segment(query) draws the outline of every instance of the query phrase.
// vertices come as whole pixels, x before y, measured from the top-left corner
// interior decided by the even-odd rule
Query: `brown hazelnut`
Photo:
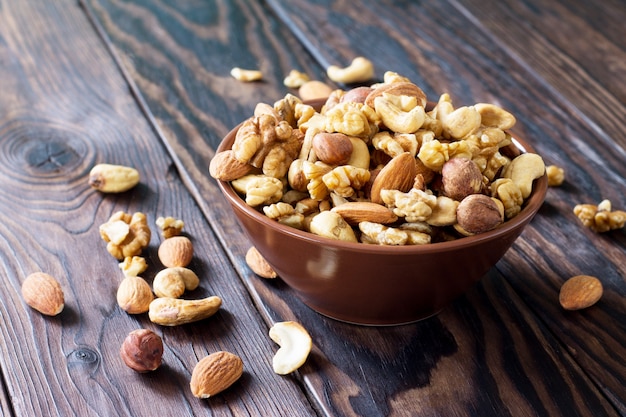
[[[129,333],[122,345],[120,351],[120,355],[127,366],[136,371],[142,373],[156,370],[162,364],[163,345],[161,337],[152,331],[147,329],[138,329]]]
[[[503,215],[497,203],[492,198],[482,194],[473,194],[464,198],[459,204],[457,208],[457,222],[460,227],[469,234],[479,234],[493,229],[503,222]]]
[[[452,158],[443,165],[442,172],[442,176],[443,190],[445,195],[455,200],[460,201],[469,195],[479,193],[483,187],[483,177],[481,172],[477,165],[472,160],[465,158]]]
[[[352,154],[353,146],[351,141],[347,135],[340,133],[329,133],[323,132],[317,134],[313,137],[312,144],[315,154],[320,161],[330,165],[342,165],[348,162]]]
[[[346,93],[340,97],[340,102],[350,102],[359,103],[363,104],[368,95],[372,92],[373,88],[366,86],[360,86],[351,89],[345,92]]]

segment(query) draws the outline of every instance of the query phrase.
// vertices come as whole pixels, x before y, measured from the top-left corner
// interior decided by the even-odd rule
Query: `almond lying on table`
[[[254,273],[263,278],[272,279],[277,277],[277,273],[259,252],[255,247],[251,247],[247,252],[245,258],[247,264]]]
[[[561,286],[559,297],[559,301],[562,307],[567,310],[580,310],[594,305],[602,296],[603,292],[603,288],[599,279],[595,277],[587,275],[579,275],[570,278]]]
[[[60,313],[64,307],[64,294],[59,283],[55,278],[48,274],[43,272],[36,272],[27,276],[22,285],[21,289],[22,295],[26,303],[32,308],[45,315],[54,316]]]

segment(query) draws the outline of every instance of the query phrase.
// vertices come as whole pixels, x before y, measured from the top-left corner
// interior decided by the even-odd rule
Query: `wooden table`
[[[1,409],[4,415],[29,416],[195,415],[306,416],[626,416],[626,234],[623,229],[599,235],[582,226],[571,210],[576,204],[610,200],[616,209],[626,209],[626,29],[626,7],[622,0],[525,0],[366,1],[236,1],[0,0],[0,263],[1,269],[0,324]],[[410,77],[433,99],[447,91],[457,103],[493,102],[507,108],[518,117],[517,131],[533,143],[546,162],[566,169],[565,185],[550,189],[543,208],[504,258],[469,292],[433,318],[403,327],[362,327],[326,319],[304,306],[281,280],[261,280],[248,269],[243,258],[250,245],[206,169],[218,143],[231,128],[251,114],[256,102],[273,102],[291,91],[283,85],[283,77],[294,67],[332,85],[324,73],[329,64],[345,66],[357,55],[374,61],[377,79],[388,69]],[[119,308],[114,297],[122,274],[100,237],[98,227],[116,211],[145,212],[152,226],[159,215],[181,218],[197,252],[191,266],[202,279],[195,296],[219,294],[225,302],[218,315],[198,323],[172,328],[155,326],[145,315],[128,315]],[[205,401],[193,397],[188,386],[192,369],[202,356],[225,349],[243,357],[245,375],[226,391]],[[282,320],[298,320],[309,330],[315,344],[307,363],[293,375],[274,375],[270,361],[278,346],[267,337],[268,326]],[[165,343],[164,365],[154,373],[137,374],[121,363],[119,348],[129,331],[143,327],[157,331]],[[41,270],[58,278],[65,292],[66,308],[58,317],[44,317],[24,304],[19,290],[26,275]],[[86,181],[90,168],[101,162],[135,166],[142,174],[141,184],[131,192],[108,196],[92,190]],[[590,309],[568,312],[558,305],[559,288],[566,279],[579,273],[599,276],[606,290],[601,300]],[[262,69],[263,82],[241,83],[228,75],[233,66]],[[144,253],[150,265],[146,278],[158,272],[158,232]]]

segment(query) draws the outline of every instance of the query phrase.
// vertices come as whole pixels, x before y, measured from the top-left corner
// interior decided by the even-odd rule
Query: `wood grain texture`
[[[581,229],[571,212],[572,204],[585,199],[611,198],[617,206],[624,206],[623,193],[624,177],[623,150],[604,132],[592,125],[575,104],[576,90],[565,80],[563,86],[572,89],[571,103],[555,93],[555,88],[521,60],[511,58],[512,46],[503,45],[458,4],[443,2],[370,2],[356,9],[351,2],[267,2],[291,32],[286,31],[262,5],[243,3],[214,2],[203,7],[191,1],[170,6],[157,2],[151,4],[92,0],[87,2],[95,17],[112,42],[139,93],[143,97],[198,204],[231,255],[231,259],[266,321],[297,319],[310,331],[316,344],[312,355],[298,375],[323,415],[622,415],[624,370],[613,354],[591,345],[598,334],[617,352],[623,352],[623,282],[624,236],[619,232],[600,237]],[[459,105],[482,101],[499,103],[519,116],[518,130],[533,141],[547,162],[566,166],[569,178],[564,188],[551,190],[541,215],[496,268],[466,296],[434,318],[412,325],[393,328],[359,328],[327,319],[304,307],[280,280],[262,281],[253,276],[242,261],[248,243],[211,180],[206,177],[206,164],[222,134],[249,115],[257,101],[271,102],[285,93],[280,80],[296,64],[323,79],[323,69],[330,63],[345,65],[357,54],[373,59],[378,70],[391,69],[413,78],[432,98],[447,90]],[[558,285],[570,274],[587,268],[593,256],[594,273],[606,277],[614,292],[597,309],[570,316],[570,328],[558,326],[566,317],[557,304]],[[231,67],[253,57],[272,68],[264,84],[241,85],[226,76]],[[243,39],[210,70],[195,64],[224,53],[224,28],[242,27],[227,39]],[[579,249],[578,256],[567,256],[572,235]],[[583,316],[596,314],[612,319],[581,322]],[[317,68],[295,40],[320,64]],[[196,24],[196,16],[205,16],[204,24]],[[399,10],[412,19],[398,19]],[[171,40],[180,33],[185,42]]]
[[[274,374],[270,362],[276,346],[267,336],[267,327],[255,309],[215,235],[187,191],[166,149],[141,111],[106,47],[76,1],[43,2],[26,1],[22,2],[0,2],[0,151],[0,211],[2,218],[0,245],[2,292],[0,299],[0,362],[6,396],[2,409],[9,415],[25,416],[158,415],[315,415],[297,384]],[[194,243],[196,255],[190,266],[201,278],[201,286],[188,297],[199,297],[215,294],[223,298],[223,308],[211,319],[182,327],[164,328],[152,324],[145,315],[129,316],[118,307],[114,296],[122,276],[117,261],[107,253],[97,228],[117,210],[145,212],[153,231],[152,239],[144,254],[150,267],[143,277],[150,280],[161,267],[156,252],[161,239],[154,224],[159,215],[171,215],[185,220],[185,230]],[[201,357],[218,350],[228,350],[241,356],[245,365],[244,376],[225,393],[209,400],[194,399],[188,386],[192,369]],[[118,352],[127,333],[139,327],[150,328],[162,336],[165,345],[164,366],[152,374],[137,374],[123,365]],[[56,277],[65,291],[66,307],[58,317],[44,317],[24,304],[19,289],[25,276],[40,269]],[[106,196],[91,189],[86,182],[90,168],[100,161],[138,167],[142,177],[141,184],[130,192]]]

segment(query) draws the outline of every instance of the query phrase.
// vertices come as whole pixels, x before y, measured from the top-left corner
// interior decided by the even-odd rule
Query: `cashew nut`
[[[168,297],[156,298],[150,303],[148,312],[149,318],[153,323],[166,326],[173,326],[195,322],[210,317],[218,311],[222,303],[221,298],[217,296],[211,296],[203,299],[193,300],[185,300]]]
[[[421,106],[417,105],[417,99],[413,96],[396,96],[391,94],[383,93],[383,95],[375,98],[374,105],[376,111],[379,115],[387,128],[398,133],[414,133],[422,126],[425,120],[425,109]]]
[[[327,68],[327,75],[333,82],[348,84],[368,81],[374,77],[374,67],[371,61],[363,57],[356,57],[348,67],[342,68],[335,65],[332,65]]]
[[[529,196],[532,190],[533,181],[538,178],[544,175],[545,171],[545,165],[543,159],[538,154],[530,153],[524,153],[515,158],[504,168],[502,177],[512,179],[514,183],[518,185],[522,193],[522,197],[525,199]]]
[[[186,291],[191,291],[196,289],[199,284],[199,277],[191,270],[184,267],[172,267],[161,270],[154,278],[153,285],[153,290],[157,297],[167,297],[178,298]]]
[[[310,336],[306,329],[299,323],[293,321],[277,322],[269,329],[269,337],[280,346],[280,349],[276,352],[272,362],[274,372],[281,375],[285,375],[295,371],[304,364],[312,348],[312,341]]]
[[[244,69],[238,67],[234,67],[230,73],[232,77],[240,81],[245,82],[257,81],[262,79],[263,75],[260,70],[256,70]]]
[[[333,239],[352,242],[358,242],[354,231],[348,223],[337,213],[330,211],[323,211],[315,216],[311,221],[310,226],[310,231],[315,234],[321,236]]]

